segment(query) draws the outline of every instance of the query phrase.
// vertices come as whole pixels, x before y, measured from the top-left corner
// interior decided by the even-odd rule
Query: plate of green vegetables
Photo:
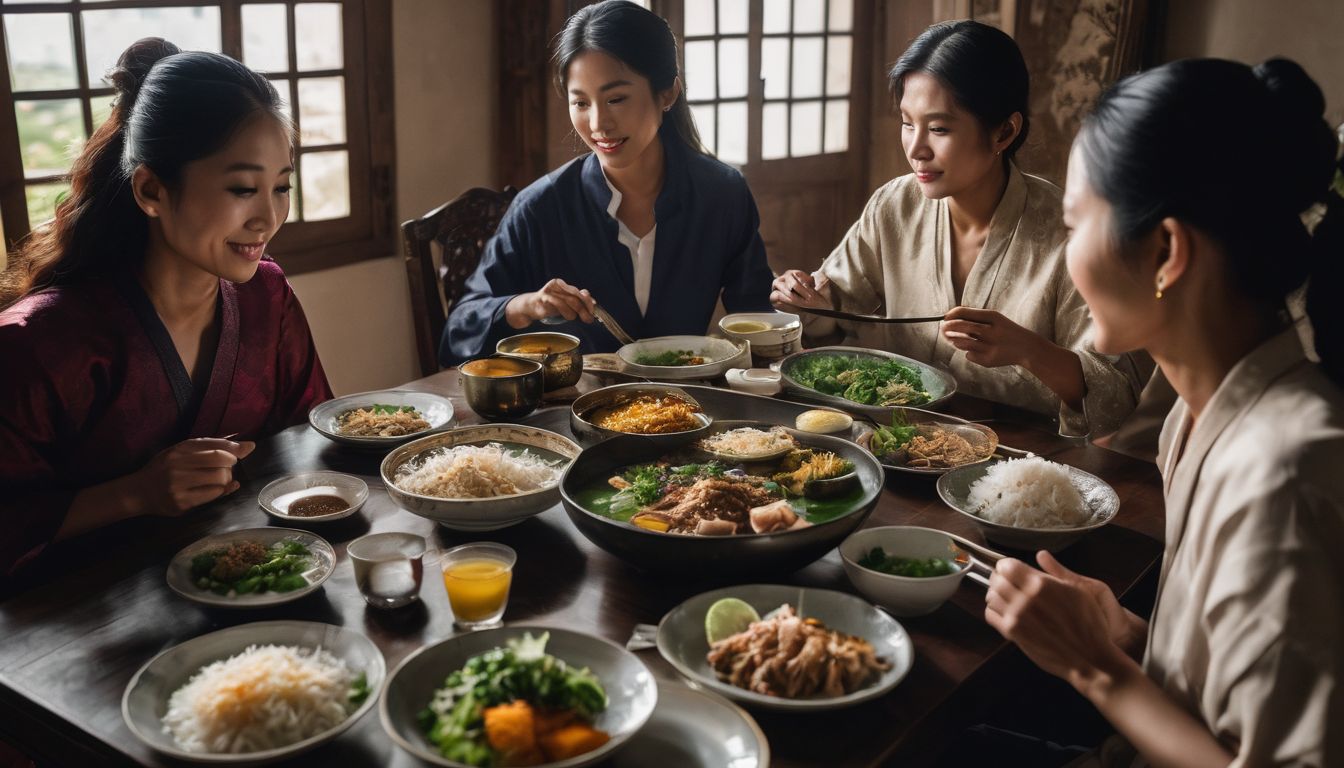
[[[324,538],[303,530],[275,527],[239,529],[207,536],[180,550],[169,563],[167,581],[170,588],[187,599],[206,605],[231,608],[254,608],[280,604],[296,600],[318,589],[333,572],[336,560],[334,549]]]
[[[707,380],[717,378],[730,368],[750,368],[750,350],[748,342],[703,336],[680,335],[644,339],[621,347],[617,352],[623,373],[655,380]]]
[[[826,404],[884,423],[893,407],[933,408],[956,392],[956,382],[947,372],[926,363],[885,351],[832,345],[793,354],[781,361],[780,370],[786,398],[791,395]]]

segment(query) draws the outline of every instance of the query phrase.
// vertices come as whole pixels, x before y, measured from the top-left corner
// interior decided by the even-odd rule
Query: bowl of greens
[[[183,597],[204,605],[229,608],[256,608],[280,604],[296,600],[318,589],[333,572],[336,560],[334,549],[325,539],[307,531],[277,527],[264,527],[231,531],[207,536],[180,550],[170,561],[167,572],[167,585]]]
[[[834,346],[813,349],[791,355],[780,363],[784,393],[831,405],[885,423],[891,408],[896,406],[931,408],[947,400],[956,390],[956,382],[948,373],[934,366],[890,352],[852,347]]]
[[[845,572],[859,592],[897,616],[920,616],[936,610],[955,592],[973,563],[968,554],[958,547],[946,533],[934,529],[911,526],[885,526],[860,530],[847,538],[839,548]]]
[[[629,651],[598,637],[558,628],[509,626],[456,635],[412,653],[390,674],[379,701],[380,722],[393,741],[416,758],[441,766],[543,765],[549,768],[574,768],[601,761],[617,750],[649,721],[658,699],[656,682],[647,667]]]
[[[641,340],[621,347],[616,353],[626,374],[657,380],[704,380],[718,378],[729,368],[750,368],[750,346],[748,342],[702,336],[667,336]]]

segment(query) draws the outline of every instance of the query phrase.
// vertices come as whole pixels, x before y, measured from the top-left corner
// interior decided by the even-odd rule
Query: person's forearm
[[[1134,660],[1115,648],[1098,668],[1070,675],[1069,680],[1079,692],[1096,706],[1103,716],[1153,765],[1175,768],[1224,768],[1234,757],[1212,735],[1205,724],[1175,703],[1148,677]]]
[[[132,491],[127,476],[84,489],[75,495],[62,524],[54,537],[54,541],[61,541],[119,521],[145,514],[140,501]]]
[[[1075,352],[1057,345],[1045,338],[1038,336],[1038,343],[1022,362],[1022,365],[1073,410],[1082,412],[1084,399],[1086,395],[1086,384],[1081,361]]]

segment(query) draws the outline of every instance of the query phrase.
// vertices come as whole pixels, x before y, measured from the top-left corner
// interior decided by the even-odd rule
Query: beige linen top
[[[1134,408],[1148,373],[1132,355],[1109,358],[1090,349],[1091,319],[1067,272],[1064,256],[1065,239],[1060,190],[1043,179],[1026,175],[1012,166],[1005,192],[992,218],[988,236],[964,286],[961,305],[998,311],[1018,324],[1080,355],[1087,389],[1083,413],[1072,410],[1034,376],[1019,366],[988,368],[971,363],[939,331],[939,323],[899,325],[843,324],[847,344],[891,351],[946,368],[957,379],[959,391],[1058,417],[1063,434],[1111,433]],[[889,182],[874,193],[859,219],[818,270],[830,280],[832,300],[837,309],[895,317],[941,315],[956,305],[951,275],[950,221],[947,201],[926,199],[912,174]],[[809,321],[809,333],[825,333],[826,324]]]
[[[1344,393],[1307,359],[1295,331],[1287,330],[1243,358],[1223,380],[1198,421],[1192,424],[1188,406],[1179,399],[1163,427],[1158,462],[1164,477],[1167,507],[1166,549],[1143,667],[1168,694],[1207,724],[1218,740],[1237,754],[1234,766],[1295,765],[1344,765],[1344,540]]]

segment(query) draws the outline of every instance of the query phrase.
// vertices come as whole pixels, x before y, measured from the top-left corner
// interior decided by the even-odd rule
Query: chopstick
[[[894,318],[875,315],[853,313],[840,311],[806,307],[793,304],[781,304],[782,307],[798,312],[846,320],[884,324],[905,324],[939,322],[944,319],[944,315],[932,316]]]

